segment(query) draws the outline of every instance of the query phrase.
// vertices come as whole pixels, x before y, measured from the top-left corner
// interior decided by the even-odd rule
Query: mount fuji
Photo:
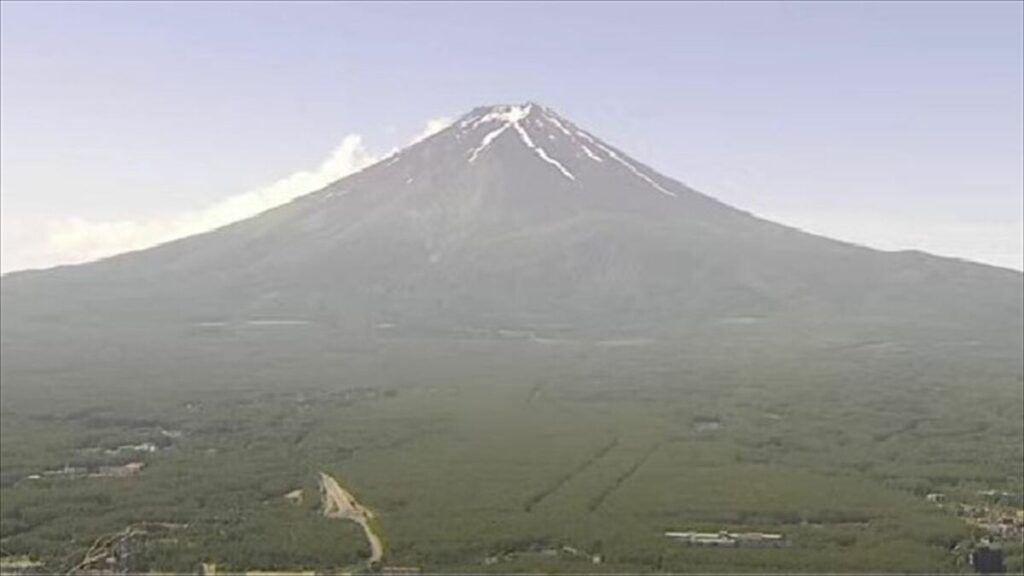
[[[883,252],[806,233],[736,209],[659,173],[544,106],[528,103],[475,108],[445,129],[323,189],[256,216],[213,231],[87,264],[8,274],[2,278],[3,342],[7,352],[43,334],[95,335],[123,329],[172,332],[264,322],[321,327],[358,339],[400,336],[466,338],[498,333],[586,339],[620,337],[667,338],[708,332],[720,338],[757,333],[772,338],[863,340],[944,341],[1020,351],[1022,327],[1022,275],[1015,271],[915,252]]]

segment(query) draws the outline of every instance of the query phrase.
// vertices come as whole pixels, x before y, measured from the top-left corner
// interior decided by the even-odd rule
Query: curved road
[[[381,562],[384,550],[382,540],[374,531],[369,521],[374,518],[373,512],[363,506],[331,476],[321,471],[319,482],[324,516],[330,518],[338,518],[347,519],[357,523],[362,527],[371,548],[371,556],[368,562],[371,566]]]

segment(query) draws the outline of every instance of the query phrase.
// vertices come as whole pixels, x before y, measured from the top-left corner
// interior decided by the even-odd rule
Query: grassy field
[[[420,566],[424,571],[969,572],[958,545],[985,535],[924,498],[929,492],[971,493],[988,488],[1020,496],[1024,474],[1024,399],[1019,362],[929,350],[830,347],[713,352],[713,343],[561,343],[509,342],[390,343],[360,348],[283,344],[272,354],[254,354],[244,346],[218,354],[207,352],[201,340],[175,357],[108,363],[39,372],[17,365],[4,367],[0,549],[4,556],[27,555],[54,571],[74,565],[96,538],[147,521],[173,524],[133,543],[132,569],[194,571],[201,562],[215,562],[223,569],[339,569],[359,567],[370,552],[358,525],[320,517],[317,471],[330,472],[374,512],[386,547],[385,565]],[[683,546],[663,536],[669,530],[778,532],[787,538],[783,548],[700,548]],[[28,476],[67,465],[91,469],[132,460],[147,463],[136,478]],[[150,441],[160,446],[155,452],[106,454],[104,450]],[[1007,548],[1010,568],[1021,569],[1020,544]],[[301,504],[283,498],[296,488],[304,490]]]

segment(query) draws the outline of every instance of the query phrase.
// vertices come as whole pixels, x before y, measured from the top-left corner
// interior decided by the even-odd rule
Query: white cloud
[[[346,137],[316,169],[299,171],[258,189],[228,197],[205,208],[156,218],[113,221],[95,221],[77,217],[68,217],[47,221],[41,226],[28,226],[16,223],[5,223],[2,260],[0,266],[3,272],[29,268],[39,268],[90,261],[120,253],[150,247],[161,243],[210,230],[244,219],[288,202],[299,196],[316,191],[337,180],[371,165],[382,158],[366,149],[359,134],[351,134]],[[451,122],[446,117],[429,120],[424,130],[410,142],[416,143],[447,127]]]
[[[423,131],[412,140],[411,144],[417,143],[443,130],[452,124],[453,120],[447,117],[441,117],[429,120],[428,120]]]

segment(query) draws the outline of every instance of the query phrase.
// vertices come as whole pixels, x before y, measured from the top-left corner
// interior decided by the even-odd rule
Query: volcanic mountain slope
[[[4,339],[17,332],[71,324],[239,322],[251,319],[285,319],[364,330],[368,322],[440,331],[505,328],[596,335],[619,333],[670,334],[723,324],[795,326],[815,329],[911,332],[918,337],[1019,343],[1022,323],[1022,274],[1012,271],[913,252],[886,253],[819,237],[761,219],[721,203],[660,174],[545,107],[527,104],[477,108],[444,130],[364,170],[278,208],[218,230],[90,264],[6,275],[2,281]]]

